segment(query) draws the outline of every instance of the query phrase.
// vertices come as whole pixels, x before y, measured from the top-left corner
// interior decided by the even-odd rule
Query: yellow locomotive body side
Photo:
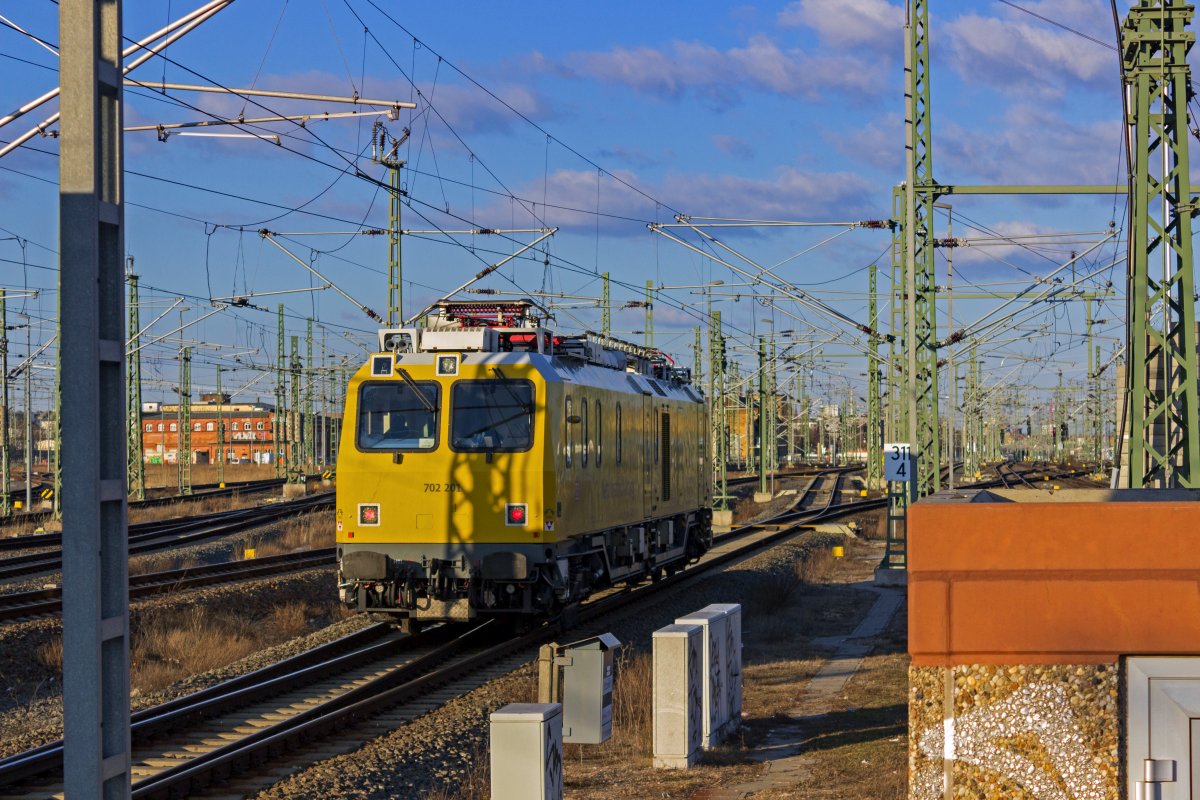
[[[630,372],[607,363],[555,352],[548,340],[545,351],[379,352],[349,382],[338,464],[337,529],[340,591],[344,602],[361,610],[383,611],[414,620],[466,619],[481,614],[544,614],[571,605],[599,587],[676,569],[705,550],[711,538],[705,407],[699,393],[679,380]]]

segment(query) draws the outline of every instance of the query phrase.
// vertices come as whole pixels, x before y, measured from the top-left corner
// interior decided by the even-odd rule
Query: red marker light
[[[505,513],[506,526],[524,526],[527,520],[527,508],[526,504],[506,504]]]

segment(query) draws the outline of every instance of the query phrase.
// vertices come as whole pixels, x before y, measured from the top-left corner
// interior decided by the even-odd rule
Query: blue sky
[[[814,221],[856,221],[888,217],[892,186],[903,177],[902,5],[884,0],[801,0],[773,3],[401,3],[373,0],[239,0],[133,75],[140,80],[222,84],[417,101],[420,109],[386,125],[394,135],[408,125],[405,228],[560,227],[546,248],[489,276],[480,286],[597,296],[599,270],[613,273],[615,303],[639,299],[646,279],[670,286],[736,278],[714,262],[647,231],[646,222],[669,222],[673,214]],[[387,201],[376,182],[385,174],[369,160],[370,119],[271,126],[285,135],[283,148],[259,141],[127,135],[127,248],[147,289],[143,323],[184,295],[190,320],[209,312],[208,297],[308,287],[310,276],[256,234],[262,226],[290,235],[283,241],[354,297],[384,312],[386,251],[381,237],[293,234],[387,226]],[[996,1],[935,2],[933,8],[934,168],[943,183],[1123,183],[1116,52]],[[52,317],[57,235],[56,140],[40,137],[0,162],[0,286],[46,288],[32,316]],[[865,321],[866,265],[881,257],[880,290],[887,292],[887,231],[854,230],[785,263],[778,274],[855,319]],[[956,236],[970,235],[968,221],[1008,234],[1101,231],[1124,216],[1124,199],[955,198]],[[1029,340],[992,345],[989,373],[1022,386],[1082,377],[1082,305],[1076,302],[999,338]],[[405,309],[409,314],[530,238],[510,237],[439,237],[404,238]],[[212,366],[264,365],[274,357],[273,315],[227,310],[188,330],[195,339],[228,346],[198,355],[197,383],[211,381]],[[342,106],[176,93],[179,105],[142,90],[127,93],[126,125],[187,121],[225,115],[341,111]],[[1024,282],[1047,273],[1074,248],[1055,244],[1036,253],[1020,248],[958,248],[955,283]],[[11,110],[57,84],[52,54],[9,28],[0,28],[0,105]],[[362,353],[345,335],[365,341],[375,325],[349,303],[327,291],[285,296],[291,333],[303,333],[303,317],[315,315],[340,356]],[[739,340],[769,329],[830,329],[828,321],[789,302],[717,299]],[[719,236],[762,265],[781,263],[841,229],[724,232]],[[657,344],[688,362],[701,296],[669,289],[656,304]],[[1109,5],[1095,0],[1057,0],[1020,5],[1104,42],[1114,40]],[[174,0],[126,0],[125,34],[134,40],[197,5]],[[53,3],[0,0],[4,17],[53,43],[58,37]],[[148,350],[148,374],[173,387],[173,349],[164,344]],[[563,328],[598,327],[598,311],[566,308],[557,317]],[[614,312],[614,330],[640,341],[641,309]],[[861,384],[862,360],[832,357],[828,369]],[[6,141],[55,110],[53,102],[0,131]],[[954,308],[958,319],[977,317],[996,303],[963,301]],[[1118,252],[1110,243],[1089,256],[1087,271],[1097,271]],[[1118,302],[1096,313],[1112,320],[1105,333],[1117,337]],[[845,382],[818,374],[833,394]]]

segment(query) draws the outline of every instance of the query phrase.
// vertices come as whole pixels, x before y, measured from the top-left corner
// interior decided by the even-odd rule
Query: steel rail
[[[427,696],[431,690],[560,634],[561,628],[554,619],[531,633],[490,646],[476,645],[476,640],[485,638],[488,625],[466,628],[442,626],[446,640],[429,653],[319,705],[134,783],[132,797],[153,799],[185,796],[247,770],[395,705]],[[672,576],[620,590],[578,607],[570,617],[571,625],[590,622],[725,565],[765,549],[817,522],[885,505],[886,498],[836,504],[844,474],[835,472],[828,496],[820,509],[797,510],[830,473],[816,475],[787,513],[724,533],[701,561]],[[235,688],[226,684],[211,688],[203,702],[181,697],[170,710],[158,707],[140,712],[135,730],[139,739],[157,729],[178,732],[184,723],[241,708],[250,702],[266,699],[264,687],[281,691],[320,673],[315,665],[290,673],[281,665],[275,665],[269,679],[256,686],[244,676]],[[61,749],[55,758],[53,743],[44,747],[40,762],[35,750],[0,761],[0,785],[48,771],[61,761]],[[398,640],[412,643],[414,636]]]
[[[285,483],[284,479],[271,478],[227,484],[223,487],[218,484],[201,484],[194,487],[195,491],[188,495],[173,494],[128,502],[131,509],[155,507],[177,503],[181,504],[193,501],[244,494],[251,494],[279,487]],[[48,511],[35,511],[12,515],[6,518],[0,519],[0,522],[36,522],[49,519],[52,513]],[[0,539],[0,550],[15,549],[7,545],[13,537]],[[24,488],[9,495],[17,499],[24,498]],[[35,485],[33,489],[34,493],[50,486],[44,483]],[[321,475],[308,476],[307,480],[319,480]]]
[[[324,705],[278,723],[134,785],[132,798],[176,798],[262,761],[266,754],[289,750],[371,716],[391,706],[427,696],[429,691],[556,635],[560,627],[550,623],[526,635],[474,652],[423,674],[416,674],[427,665],[424,659],[402,668],[404,676],[411,672],[417,675],[401,682],[401,670],[387,675],[387,686],[372,681]],[[764,535],[742,545],[711,556],[675,575],[619,592],[579,607],[572,616],[572,627],[610,613],[725,564],[762,549],[806,527],[804,522],[798,521],[775,530],[759,525],[746,526],[721,536],[721,544],[759,532]],[[844,475],[838,470],[824,507],[814,512],[800,513],[801,517],[824,518],[834,516],[834,506]],[[801,497],[805,498],[830,473],[816,475]],[[857,501],[840,508],[845,514],[866,507]],[[447,648],[467,641],[462,637],[449,644]],[[438,658],[449,658],[451,651],[437,653]],[[463,636],[478,636],[475,628]]]
[[[331,491],[295,500],[269,505],[151,523],[130,526],[129,553],[135,555],[193,543],[246,530],[303,513],[333,508],[334,498]],[[0,560],[0,581],[56,571],[61,567],[61,552],[57,549],[48,549],[40,552],[13,556]],[[44,534],[39,544],[26,546],[55,548],[61,541],[61,534]]]
[[[201,719],[229,702],[239,692],[251,687],[265,685],[279,678],[300,675],[315,666],[329,663],[348,654],[365,653],[393,630],[388,623],[379,623],[255,670],[195,692],[136,712],[131,715],[131,733],[134,743],[140,743],[168,723],[179,719],[180,715],[192,715],[192,719]],[[7,786],[62,767],[62,739],[0,759],[0,786]]]
[[[129,600],[305,570],[318,567],[333,567],[336,563],[336,547],[303,550],[284,554],[240,561],[229,561],[131,576],[129,580]],[[54,615],[61,612],[61,586],[24,592],[0,595],[0,622],[25,619],[36,616]]]

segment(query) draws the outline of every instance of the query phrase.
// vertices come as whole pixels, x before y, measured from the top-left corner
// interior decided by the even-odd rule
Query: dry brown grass
[[[224,481],[230,483],[268,479],[275,477],[275,465],[243,464],[225,464],[224,469]],[[145,479],[147,488],[169,488],[177,486],[178,481],[177,464],[145,464]],[[217,484],[217,468],[215,464],[194,464],[191,471],[192,483],[197,484]]]
[[[272,532],[248,537],[244,547],[255,548],[257,557],[263,557],[291,552],[298,550],[331,547],[335,545],[335,531],[332,512],[325,511],[306,514],[276,525]]]
[[[651,756],[653,748],[652,704],[653,700],[653,661],[651,653],[626,647],[621,650],[615,659],[613,703],[613,736],[603,747],[608,748],[616,757]]]
[[[61,638],[56,638],[45,642],[37,647],[35,654],[35,659],[39,665],[57,674],[61,674],[63,666],[63,644]]]
[[[250,654],[263,645],[264,632],[243,616],[231,613],[213,612],[201,606],[193,606],[181,612],[151,615],[140,624],[134,633],[131,650],[131,686],[136,692],[150,692],[164,687],[179,679],[223,666]]]
[[[287,639],[298,637],[306,632],[308,628],[307,616],[308,612],[307,603],[293,602],[277,606],[273,608],[266,623],[273,628],[277,634]]]
[[[186,517],[257,506],[262,503],[265,496],[261,493],[248,496],[237,495],[230,497],[217,497],[186,501],[180,501],[162,505],[134,508],[129,510],[129,522],[134,523],[147,522]]]
[[[152,692],[187,677],[225,666],[254,652],[306,634],[317,627],[339,621],[351,614],[335,601],[321,602],[290,601],[257,613],[243,609],[215,610],[207,606],[199,605],[151,610],[138,618],[132,629],[130,660],[131,664],[131,688],[135,694]],[[60,638],[56,637],[37,647],[35,658],[38,664],[57,675],[61,675],[63,650]]]

